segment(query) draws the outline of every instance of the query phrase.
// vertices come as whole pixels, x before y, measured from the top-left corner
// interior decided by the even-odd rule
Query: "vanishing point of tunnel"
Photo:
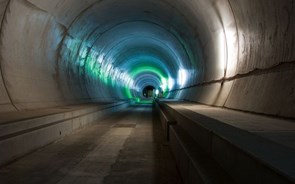
[[[295,183],[295,0],[0,0],[0,184],[193,184],[288,184]]]

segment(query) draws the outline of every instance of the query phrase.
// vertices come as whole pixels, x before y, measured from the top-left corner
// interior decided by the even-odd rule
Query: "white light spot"
[[[183,87],[187,81],[187,71],[183,69],[180,69],[178,73],[178,83],[180,87]]]

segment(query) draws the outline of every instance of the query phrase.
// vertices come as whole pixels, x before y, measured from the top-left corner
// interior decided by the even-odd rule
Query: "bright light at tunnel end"
[[[159,94],[159,90],[157,90],[159,89],[155,90],[155,95],[158,96]]]

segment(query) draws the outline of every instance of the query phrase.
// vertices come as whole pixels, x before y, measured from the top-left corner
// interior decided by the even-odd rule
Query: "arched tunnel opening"
[[[295,77],[295,23],[295,9],[293,0],[151,0],[89,0],[85,1],[69,0],[0,0],[0,183],[29,183],[33,181],[44,183],[83,182],[87,180],[91,183],[116,183],[117,179],[124,183],[143,181],[150,183],[295,183],[294,164],[295,146],[295,95],[294,91]],[[49,173],[51,169],[57,171],[55,176],[35,176],[31,173]],[[138,177],[127,173],[123,178],[124,172],[138,169]],[[73,155],[63,161],[63,155],[79,154],[80,162]],[[96,173],[83,170],[83,166],[96,168]],[[43,163],[33,159],[39,155],[49,162]],[[165,162],[171,169],[164,172],[160,169]],[[60,143],[55,143],[36,152],[37,149],[61,139]],[[139,164],[146,163],[136,157],[153,164],[153,168]],[[119,161],[126,157],[129,167]],[[103,165],[98,160],[104,158],[109,161]],[[19,178],[11,177],[16,173],[21,173]],[[24,165],[33,169],[19,169]],[[147,99],[154,104],[143,104]],[[170,146],[156,149],[161,144]],[[95,164],[89,164],[93,155]],[[152,145],[141,148],[146,142]],[[122,169],[112,169],[111,165]]]
[[[156,93],[156,91],[155,87],[151,86],[148,86],[144,87],[144,88],[142,92],[142,95],[146,98],[151,98],[155,97]]]

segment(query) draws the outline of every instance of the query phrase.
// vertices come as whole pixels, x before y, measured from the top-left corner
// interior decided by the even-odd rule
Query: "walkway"
[[[83,129],[79,133],[72,134],[57,142],[24,157],[15,162],[0,169],[0,178],[1,184],[10,183],[19,183],[23,184],[32,183],[40,183],[45,184],[54,183],[63,184],[67,183],[98,184],[100,183],[113,184],[117,183],[122,184],[150,184],[154,183],[159,184],[177,184],[182,182],[176,168],[174,160],[169,148],[164,142],[160,123],[152,111],[152,104],[142,104],[140,105],[134,105],[122,111],[115,113],[110,117],[96,124]]]

